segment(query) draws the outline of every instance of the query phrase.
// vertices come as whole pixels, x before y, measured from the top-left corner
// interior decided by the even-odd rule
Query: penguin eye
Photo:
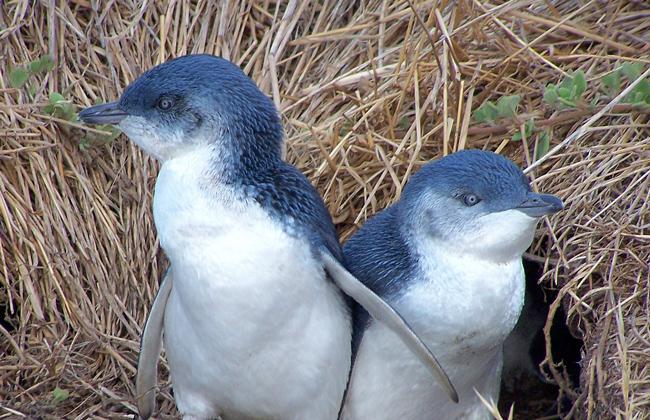
[[[470,207],[475,205],[481,201],[481,200],[477,195],[470,193],[461,196],[461,200],[466,206]]]
[[[171,97],[167,96],[162,96],[158,101],[156,105],[160,110],[167,111],[172,108],[175,104],[175,100]]]

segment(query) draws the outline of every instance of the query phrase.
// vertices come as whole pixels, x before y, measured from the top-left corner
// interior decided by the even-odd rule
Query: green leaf
[[[585,75],[583,71],[579,70],[580,71],[575,72],[572,78],[573,84],[573,90],[575,94],[574,99],[580,98],[586,90],[587,85]]]
[[[521,98],[519,95],[512,95],[510,96],[503,96],[497,101],[498,117],[512,117],[516,116],[516,112]]]
[[[566,77],[566,78],[562,80],[562,82],[558,85],[558,89],[565,89],[569,91],[570,91],[573,89],[574,85],[572,77]]]
[[[524,129],[522,134],[522,131],[520,127],[517,132],[514,133],[511,139],[514,142],[521,141],[524,136],[523,137],[524,134],[527,139],[531,137],[535,129],[535,123],[533,119],[529,119],[531,120],[526,121],[524,125]]]
[[[102,144],[106,144],[110,143],[116,139],[122,132],[116,127],[112,125],[106,124],[96,126],[96,128],[104,133],[90,132],[80,139],[79,143],[79,147],[83,152],[89,149],[93,146],[97,146]],[[77,118],[75,113],[75,119]]]
[[[622,99],[623,104],[624,103],[631,104],[635,102],[636,102],[636,92],[633,91],[629,93]]]
[[[60,108],[60,103],[65,101],[64,97],[60,94],[56,92],[49,94],[48,104],[42,108],[44,112],[50,115],[54,114],[56,110]]]
[[[486,101],[478,108],[474,112],[473,116],[475,120],[480,123],[493,123],[498,117],[498,110],[495,104],[490,101]]]
[[[65,99],[63,95],[57,92],[52,92],[49,97],[48,104],[44,106],[43,111],[48,114],[69,121],[76,121],[77,117],[74,105],[69,101]]]
[[[560,96],[559,101],[563,106],[571,108],[575,108],[576,106],[576,102],[561,97]]]
[[[9,74],[9,82],[11,87],[16,88],[22,88],[27,81],[29,77],[29,73],[26,69],[22,68],[14,68]]]
[[[556,85],[552,84],[548,84],[545,89],[544,96],[543,94],[543,99],[546,103],[550,105],[554,105],[557,104],[558,100],[558,94]]]
[[[64,103],[66,104],[62,104],[61,111],[62,118],[68,121],[77,121],[77,116],[76,112],[75,107],[73,104],[69,103]]]
[[[535,129],[535,123],[533,119],[527,120],[524,126],[524,130],[526,135],[526,137],[531,137]]]
[[[121,134],[121,130],[116,127],[112,125],[102,125],[98,127],[100,130],[109,132],[110,134],[102,136],[100,140],[101,140],[108,143],[114,141]]]
[[[642,92],[635,92],[635,98],[634,102],[636,103],[639,102],[643,102],[645,98],[645,94]]]
[[[52,392],[52,400],[54,404],[58,404],[66,400],[70,397],[70,394],[68,390],[62,389],[58,387],[56,387]]]
[[[650,81],[644,79],[639,82],[631,92],[623,98],[623,102],[628,103],[634,103],[643,102],[650,99]]]
[[[51,71],[54,67],[54,60],[49,56],[46,56],[34,61],[29,64],[29,71],[33,74],[41,72],[47,72]]]
[[[602,77],[601,80],[603,91],[608,95],[613,97],[620,92],[621,88],[621,83],[620,70],[616,70]]]
[[[557,90],[558,96],[559,94],[559,99],[563,99],[568,100],[572,99],[571,96],[571,90],[568,89],[570,88],[563,87],[559,87]]]
[[[49,95],[49,103],[57,103],[65,101],[65,99],[63,95],[57,92],[54,92]]]
[[[550,146],[550,139],[551,135],[548,131],[544,131],[539,133],[537,141],[537,148],[535,160],[539,159],[548,153]]]
[[[642,79],[637,85],[634,89],[634,91],[643,93],[645,95],[650,95],[650,82],[646,79]]]
[[[624,62],[621,68],[622,73],[624,74],[629,81],[633,81],[640,77],[643,70],[643,64],[638,62],[634,63]]]
[[[640,90],[635,89],[627,95],[623,100],[623,102],[633,104],[636,106],[644,105],[646,103],[650,103],[650,94]]]

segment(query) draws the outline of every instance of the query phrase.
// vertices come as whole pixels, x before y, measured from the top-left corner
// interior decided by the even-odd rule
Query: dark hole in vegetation
[[[10,279],[5,279],[6,283],[4,284],[0,283],[0,324],[7,332],[11,333],[16,330],[18,323],[18,309],[15,301],[12,302],[15,313],[10,313],[10,308],[9,295],[6,289],[6,285],[10,284]],[[0,224],[0,245],[4,243],[9,243],[9,239],[7,235],[4,225]]]
[[[18,319],[17,308],[14,301],[14,309],[17,313],[10,313],[10,308],[9,303],[4,301],[0,301],[0,326],[10,333],[14,332],[17,328],[18,323]],[[4,287],[0,287],[0,297],[5,296],[6,298],[6,291]]]
[[[526,301],[517,325],[504,346],[504,366],[499,407],[505,419],[510,408],[514,402],[514,419],[560,418],[567,415],[571,407],[571,401],[565,398],[558,401],[560,390],[559,386],[545,378],[551,378],[550,373],[545,375],[540,371],[539,364],[544,360],[546,353],[546,344],[543,330],[549,311],[549,305],[557,298],[558,291],[538,284],[543,268],[541,264],[524,259],[524,265],[526,276]],[[583,344],[582,340],[576,338],[570,333],[564,310],[561,306],[555,314],[551,330],[551,349],[554,362],[564,370],[574,389],[579,387],[581,351]]]

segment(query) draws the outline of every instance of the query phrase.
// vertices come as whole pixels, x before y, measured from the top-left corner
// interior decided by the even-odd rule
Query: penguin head
[[[118,101],[87,108],[79,113],[80,120],[90,124],[115,124],[131,139],[151,155],[161,160],[169,159],[196,146],[215,145],[222,152],[230,152],[237,156],[238,147],[255,147],[256,155],[262,158],[275,158],[280,156],[283,136],[279,115],[270,99],[258,89],[254,82],[235,65],[224,59],[209,55],[189,55],[174,59],[159,65],[146,72],[128,86]]]
[[[406,185],[399,205],[402,222],[417,237],[436,241],[441,245],[460,252],[499,262],[507,261],[520,256],[531,244],[536,223],[542,216],[549,215],[563,209],[563,202],[555,195],[534,193],[522,170],[509,160],[495,153],[476,150],[468,150],[455,153],[424,165]]]

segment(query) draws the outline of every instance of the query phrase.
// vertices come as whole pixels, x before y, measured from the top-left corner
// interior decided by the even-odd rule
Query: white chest
[[[420,268],[422,279],[410,287],[395,304],[414,325],[417,331],[432,345],[453,348],[452,352],[473,353],[488,350],[500,345],[515,325],[523,304],[525,283],[523,268],[520,258],[504,263],[496,263],[438,250],[427,254],[422,259]]]
[[[459,393],[460,404],[452,403],[441,389],[436,386],[431,376],[389,330],[374,321],[364,335],[353,370],[350,393],[345,411],[344,420],[408,418],[422,420],[431,418],[487,420],[491,417],[476,395],[475,389],[488,399],[498,400],[502,360],[501,345],[515,324],[523,302],[524,281],[522,264],[518,259],[505,264],[493,264],[463,256],[440,253],[432,250],[422,261],[419,274],[423,278],[409,287],[393,304],[438,358]]]
[[[158,178],[154,201],[154,216],[162,247],[170,259],[174,282],[165,314],[165,340],[177,405],[184,414],[211,417],[221,415],[239,418],[292,418],[297,413],[321,412],[327,415],[337,410],[345,384],[350,355],[349,345],[350,325],[349,315],[340,294],[326,278],[322,266],[314,257],[307,241],[290,235],[255,202],[247,201],[227,186],[219,185],[218,178],[208,190],[200,185],[206,181],[205,163],[175,160],[164,163]],[[331,374],[324,378],[322,373],[329,369]]]

